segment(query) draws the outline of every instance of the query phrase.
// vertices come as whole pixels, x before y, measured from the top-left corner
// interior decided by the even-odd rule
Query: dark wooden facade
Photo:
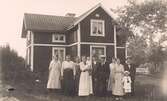
[[[106,55],[107,61],[111,61],[112,57],[115,57],[115,54],[117,53],[117,57],[120,58],[122,63],[126,62],[125,61],[126,56],[125,51],[125,40],[121,41],[120,36],[117,36],[117,44],[116,51],[115,53],[114,33],[114,26],[115,24],[113,18],[102,8],[104,7],[99,6],[87,16],[73,27],[61,33],[60,32],[57,34],[64,34],[66,37],[66,42],[52,42],[52,34],[57,33],[56,31],[43,31],[29,30],[32,32],[31,37],[31,41],[30,39],[28,43],[27,41],[27,46],[29,46],[29,50],[33,50],[33,53],[30,52],[30,57],[31,65],[33,65],[33,71],[38,74],[39,74],[38,78],[46,80],[47,79],[49,62],[51,61],[52,57],[52,50],[54,47],[61,48],[65,48],[65,55],[71,55],[73,60],[75,59],[73,58],[79,55],[82,56],[89,56],[91,55],[90,51],[91,46],[105,46],[106,48]],[[104,20],[105,27],[105,36],[91,36],[90,33],[91,23],[91,19]],[[80,55],[78,52],[78,48],[81,48],[79,49]],[[96,14],[100,15],[97,18]],[[32,42],[32,46],[31,47],[30,42]],[[32,36],[33,33],[33,38]]]

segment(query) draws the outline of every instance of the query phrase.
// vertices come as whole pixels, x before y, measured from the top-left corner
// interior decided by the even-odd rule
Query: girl
[[[124,76],[122,80],[123,84],[124,91],[127,97],[128,96],[129,96],[131,92],[131,81],[132,83],[131,78],[129,75],[129,73],[130,72],[126,71],[124,72]]]

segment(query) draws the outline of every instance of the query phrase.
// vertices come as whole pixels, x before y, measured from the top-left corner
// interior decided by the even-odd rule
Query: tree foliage
[[[122,8],[120,8],[113,11],[119,16],[118,19],[117,18],[119,24],[124,27],[129,29],[132,33],[133,31],[133,37],[130,37],[128,41],[129,45],[128,46],[129,51],[129,55],[133,57],[134,61],[134,62],[141,63],[143,63],[140,61],[147,62],[152,62],[156,64],[157,64],[163,61],[163,53],[161,45],[163,42],[167,41],[167,1],[163,0],[149,0],[143,2],[137,3],[136,0],[128,0],[129,2],[130,3]]]
[[[1,46],[0,49],[0,58],[1,66],[0,64],[1,69],[0,67],[1,71],[1,77],[3,78],[0,78],[4,81],[11,82],[15,82],[12,80],[18,80],[25,75],[22,73],[27,70],[23,67],[25,67],[25,62],[23,58],[19,56],[18,55],[16,51],[12,49],[11,49],[9,45],[5,45],[7,46]]]

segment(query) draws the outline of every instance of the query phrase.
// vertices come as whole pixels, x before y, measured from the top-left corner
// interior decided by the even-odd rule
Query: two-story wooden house
[[[94,7],[80,16],[75,18],[74,14],[69,13],[65,16],[53,16],[49,15],[31,14],[27,14],[27,12],[24,16],[22,32],[22,38],[26,38],[27,40],[27,49],[26,53],[27,53],[26,57],[27,63],[30,67],[32,71],[39,73],[43,76],[48,70],[48,66],[54,54],[58,54],[60,59],[64,59],[67,54],[71,55],[71,57],[82,56],[88,56],[92,57],[94,55],[104,55],[108,61],[112,61],[111,60],[112,57],[116,57],[120,58],[122,62],[124,62],[126,54],[125,42],[125,38],[121,38],[120,34],[117,34],[118,30],[117,25],[109,11],[104,8],[101,4],[99,4]]]

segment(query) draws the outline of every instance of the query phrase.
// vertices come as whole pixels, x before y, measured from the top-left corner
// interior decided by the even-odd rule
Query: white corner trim
[[[32,31],[31,36],[31,67],[30,68],[32,72],[34,69],[34,45],[33,47],[34,41],[34,33]]]
[[[128,49],[127,43],[126,41],[125,48],[125,58],[129,57],[128,56],[127,47]]]
[[[116,25],[114,25],[114,55],[116,59],[117,57],[117,46],[116,33]]]
[[[78,45],[78,42],[73,43],[68,45],[66,45],[66,47],[70,47],[73,46]]]
[[[79,54],[77,54],[80,58],[81,56],[81,39],[80,26],[80,22],[78,25],[77,36],[78,42],[77,46],[78,44],[77,49],[77,53]]]
[[[116,48],[120,48],[124,49],[126,47],[121,47],[117,46]]]
[[[58,47],[67,47],[69,45],[65,45],[53,44],[33,44],[33,46],[45,46]]]
[[[90,22],[90,36],[103,36],[104,38],[105,34],[105,21],[104,20],[96,19],[91,19]],[[100,22],[102,23],[102,34],[96,34],[98,33],[94,34],[93,33],[93,23],[97,23]]]
[[[113,43],[102,43],[90,42],[81,42],[81,44],[90,45],[116,45]]]

